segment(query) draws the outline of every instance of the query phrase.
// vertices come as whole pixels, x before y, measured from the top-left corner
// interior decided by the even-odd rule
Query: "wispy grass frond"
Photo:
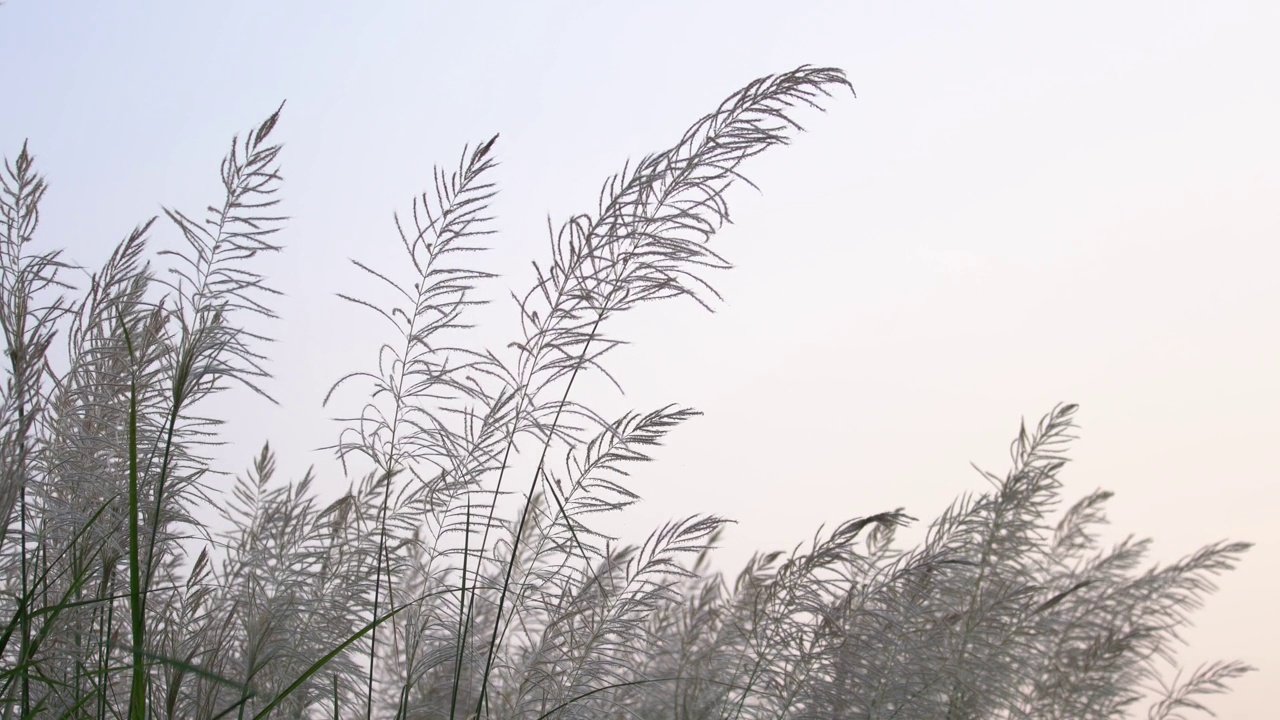
[[[1165,688],[1164,697],[1150,709],[1147,717],[1151,720],[1187,720],[1187,716],[1182,714],[1182,710],[1193,710],[1217,717],[1210,709],[1201,703],[1199,696],[1222,694],[1228,691],[1227,683],[1255,669],[1240,662],[1217,662],[1202,667],[1185,680],[1180,682],[1180,673],[1173,683]]]

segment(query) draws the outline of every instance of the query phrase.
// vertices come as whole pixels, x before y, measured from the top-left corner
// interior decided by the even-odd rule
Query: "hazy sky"
[[[486,266],[502,273],[486,344],[504,345],[514,312],[505,290],[527,288],[530,260],[546,256],[546,221],[594,209],[601,182],[629,159],[670,146],[690,124],[752,78],[807,63],[845,68],[858,93],[797,116],[810,132],[744,167],[763,194],[742,186],[728,197],[735,222],[714,241],[737,268],[714,279],[725,300],[713,316],[686,302],[639,312],[614,328],[632,342],[610,364],[628,394],[600,392],[605,409],[650,410],[675,401],[707,413],[679,430],[632,485],[646,500],[618,527],[637,538],[668,517],[714,511],[738,520],[719,559],[734,572],[754,549],[792,548],[824,524],[901,506],[925,521],[962,493],[988,487],[968,463],[1002,474],[1020,416],[1034,422],[1058,401],[1079,402],[1081,430],[1065,480],[1070,501],[1100,486],[1113,490],[1113,533],[1155,537],[1157,558],[1168,561],[1221,538],[1258,543],[1196,618],[1184,662],[1239,658],[1262,668],[1214,705],[1224,718],[1274,718],[1280,635],[1276,621],[1280,451],[1280,250],[1280,2],[873,3],[765,2],[75,2],[11,0],[0,9],[0,60],[5,72],[0,142],[11,159],[26,137],[50,183],[39,238],[92,268],[135,226],[165,205],[196,212],[218,198],[217,166],[233,133],[249,130],[288,98],[277,136],[284,141],[286,252],[261,264],[278,289],[271,405],[245,392],[218,401],[216,411],[231,420],[223,469],[240,471],[269,438],[289,479],[315,463],[328,493],[347,485],[320,447],[336,439],[330,416],[358,411],[353,398],[323,410],[319,399],[340,373],[373,367],[372,323],[332,294],[370,290],[346,260],[355,256],[387,267],[399,257],[391,216],[429,186],[432,164],[455,165],[463,147],[499,133],[499,230]],[[173,243],[175,231],[161,225],[157,242]]]

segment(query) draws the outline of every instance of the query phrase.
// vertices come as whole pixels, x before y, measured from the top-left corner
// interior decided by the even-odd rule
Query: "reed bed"
[[[469,148],[395,219],[403,259],[396,268],[352,267],[395,292],[391,308],[343,294],[386,332],[367,369],[339,378],[325,399],[342,426],[333,449],[352,485],[334,502],[320,503],[315,478],[277,479],[273,450],[265,445],[228,490],[209,483],[222,420],[200,414],[205,399],[234,387],[270,396],[263,337],[245,329],[250,320],[273,317],[273,290],[255,266],[286,222],[274,209],[281,186],[278,110],[232,145],[220,168],[225,193],[200,214],[168,209],[127,234],[83,289],[71,286],[63,253],[34,250],[44,182],[26,145],[4,168],[0,249],[0,315],[7,359],[0,408],[0,709],[9,718],[975,718],[1125,718],[1155,688],[1150,718],[1178,718],[1251,668],[1237,661],[1207,665],[1167,687],[1159,686],[1188,615],[1249,545],[1214,543],[1168,566],[1144,566],[1147,540],[1102,547],[1097,537],[1109,492],[1096,491],[1058,510],[1076,406],[1064,404],[1016,434],[1006,475],[989,474],[990,491],[961,498],[931,523],[917,548],[899,548],[894,531],[912,519],[899,510],[849,520],[794,553],[759,553],[732,579],[710,570],[709,554],[726,520],[698,515],[667,523],[635,547],[600,534],[598,518],[637,502],[626,475],[697,411],[673,405],[607,419],[575,399],[577,382],[606,368],[615,317],[647,301],[692,300],[705,306],[716,296],[709,277],[730,266],[711,241],[728,216],[725,196],[744,162],[801,131],[793,116],[853,90],[840,69],[804,67],[752,81],[696,123],[670,147],[626,166],[602,185],[598,206],[555,228],[533,285],[514,302],[521,332],[503,349],[468,347],[468,318],[491,275],[474,268],[490,230],[498,137]],[[184,240],[179,251],[149,253],[151,238],[163,228]],[[227,529],[214,532],[206,521],[216,509]]]

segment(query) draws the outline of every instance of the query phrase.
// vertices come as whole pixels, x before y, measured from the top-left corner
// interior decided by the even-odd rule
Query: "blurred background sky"
[[[753,550],[788,549],[843,519],[900,507],[927,522],[960,494],[989,487],[968,462],[1003,475],[1020,416],[1033,423],[1060,401],[1079,403],[1080,438],[1064,476],[1068,502],[1100,486],[1113,490],[1111,537],[1154,536],[1156,558],[1167,562],[1220,538],[1258,543],[1196,617],[1184,663],[1239,658],[1262,668],[1213,705],[1227,718],[1273,719],[1280,627],[1276,620],[1280,492],[1280,250],[1280,2],[913,3],[704,1],[696,2],[86,2],[11,0],[0,8],[0,61],[5,69],[0,142],[11,160],[26,137],[49,183],[38,242],[90,268],[162,204],[195,213],[220,198],[217,168],[232,135],[251,129],[287,98],[282,120],[286,252],[260,263],[279,290],[269,389],[279,407],[239,390],[205,408],[230,420],[220,469],[241,472],[267,438],[278,449],[282,481],[316,466],[329,498],[347,488],[339,466],[317,448],[336,441],[335,416],[359,411],[351,394],[322,409],[322,395],[341,373],[372,368],[378,327],[333,293],[377,296],[347,261],[352,256],[389,268],[400,258],[392,217],[430,186],[432,164],[455,166],[463,148],[498,133],[498,234],[484,266],[501,274],[478,342],[499,348],[511,339],[516,315],[507,291],[529,287],[531,260],[547,256],[547,214],[557,226],[572,213],[594,210],[600,185],[625,162],[672,145],[689,125],[751,79],[806,63],[845,68],[857,92],[796,116],[810,132],[744,166],[763,193],[741,186],[728,196],[734,221],[714,242],[737,268],[712,280],[726,299],[712,316],[688,301],[635,312],[613,328],[635,345],[618,350],[611,365],[627,395],[589,384],[579,400],[598,398],[607,415],[680,403],[704,410],[633,476],[644,503],[611,527],[634,541],[671,517],[711,511],[736,519],[717,564],[734,574]],[[156,247],[175,246],[173,227],[157,224]]]

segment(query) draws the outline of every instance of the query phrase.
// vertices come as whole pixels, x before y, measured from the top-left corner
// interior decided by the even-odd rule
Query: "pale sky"
[[[752,78],[806,64],[844,68],[858,93],[796,116],[809,132],[743,167],[763,193],[742,186],[728,196],[735,223],[713,241],[736,268],[712,279],[725,298],[713,316],[686,302],[637,312],[613,328],[634,345],[617,352],[610,366],[628,393],[623,398],[595,386],[607,415],[680,403],[707,413],[676,432],[632,484],[646,499],[618,528],[635,540],[669,517],[712,511],[738,520],[718,559],[733,574],[752,551],[794,547],[822,525],[901,506],[925,523],[959,494],[988,487],[969,462],[1002,475],[1020,416],[1033,423],[1060,401],[1080,403],[1080,435],[1064,477],[1068,502],[1100,486],[1117,492],[1109,510],[1114,533],[1155,537],[1156,560],[1169,561],[1220,538],[1257,543],[1195,618],[1184,663],[1238,658],[1262,668],[1212,704],[1223,718],[1274,718],[1280,635],[1276,621],[1280,407],[1280,173],[1280,2],[1095,2],[1049,3],[689,2],[84,2],[11,0],[0,7],[0,63],[6,68],[0,125],[4,156],[15,157],[25,137],[49,183],[39,241],[92,268],[137,224],[166,206],[197,212],[218,198],[217,166],[233,134],[251,129],[287,98],[281,122],[286,251],[260,265],[286,297],[276,301],[271,390],[280,406],[238,392],[209,408],[231,421],[221,470],[242,471],[266,438],[279,450],[282,480],[316,465],[327,493],[347,487],[339,468],[316,448],[336,440],[332,417],[358,407],[320,408],[320,398],[339,374],[373,367],[371,322],[332,294],[368,291],[347,257],[388,265],[398,257],[392,215],[430,185],[432,164],[455,165],[463,147],[498,133],[499,234],[486,267],[503,273],[485,342],[502,346],[515,314],[505,290],[527,288],[530,260],[546,257],[546,222],[593,209],[601,183],[627,160],[670,146],[690,124]],[[157,242],[174,243],[176,232],[158,224]]]

